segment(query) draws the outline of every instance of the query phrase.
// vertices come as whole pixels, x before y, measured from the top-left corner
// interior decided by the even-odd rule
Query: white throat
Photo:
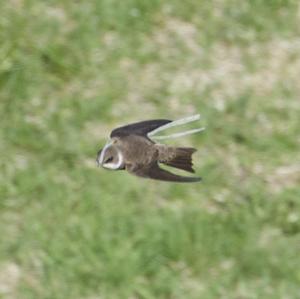
[[[121,151],[117,148],[116,147],[117,154],[117,158],[118,162],[116,163],[109,162],[107,163],[103,163],[105,155],[105,151],[106,152],[108,148],[112,146],[112,142],[106,144],[103,149],[100,155],[99,161],[100,165],[101,165],[105,168],[115,170],[119,169],[122,165],[124,161],[123,155],[122,155]]]
[[[111,163],[113,162],[105,163],[104,162],[103,167],[109,169],[116,170],[120,168],[123,163],[124,159],[122,153],[117,148],[118,162],[116,163]]]

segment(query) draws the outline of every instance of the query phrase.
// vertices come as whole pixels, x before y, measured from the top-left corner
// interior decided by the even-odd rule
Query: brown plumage
[[[189,147],[170,147],[166,145],[156,143],[148,137],[148,133],[170,122],[169,120],[153,120],[136,123],[113,130],[111,134],[111,142],[104,147],[98,154],[97,159],[98,164],[106,168],[117,170],[125,169],[130,173],[142,177],[165,181],[180,182],[196,182],[202,179],[198,177],[188,177],[177,175],[159,167],[159,163],[179,169],[194,173],[192,161],[192,154],[197,150]]]
[[[194,168],[193,170],[192,155],[197,151],[195,148],[191,148],[187,147],[186,148],[182,147],[174,148],[176,147],[163,147],[159,145],[158,147],[159,153],[159,162],[163,163],[163,164],[183,170],[193,173],[195,173]]]

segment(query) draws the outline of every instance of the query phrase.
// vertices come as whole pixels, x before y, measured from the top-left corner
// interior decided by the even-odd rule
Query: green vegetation
[[[300,85],[300,1],[277,0],[221,1],[98,0],[90,1],[46,0],[8,0],[0,2],[0,222],[0,299],[71,299],[164,298],[293,299],[300,298]],[[197,174],[203,177],[203,183],[185,185],[164,183],[140,179],[123,172],[112,172],[97,168],[95,164],[96,152],[105,142],[110,130],[116,126],[139,120],[161,117],[175,119],[200,112],[203,117],[202,124],[207,127],[205,133],[182,140],[171,141],[179,145],[186,143],[199,149],[195,157]]]

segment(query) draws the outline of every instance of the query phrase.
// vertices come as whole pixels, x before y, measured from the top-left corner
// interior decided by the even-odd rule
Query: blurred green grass
[[[1,157],[0,188],[0,298],[88,298],[299,298],[300,272],[299,246],[300,242],[300,164],[299,140],[300,10],[298,1],[277,0],[271,1],[146,1],[141,0],[63,1],[12,0],[0,2],[0,143]],[[207,131],[186,141],[200,150],[195,159],[197,171],[204,179],[203,184],[175,185],[138,179],[121,172],[111,172],[97,169],[94,162],[96,152],[104,143],[111,129],[119,125],[143,119],[160,117],[175,119],[198,112],[202,114]]]

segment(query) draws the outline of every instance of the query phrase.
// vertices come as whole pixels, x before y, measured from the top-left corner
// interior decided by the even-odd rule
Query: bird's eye
[[[110,158],[106,159],[104,163],[107,163],[112,162],[113,158],[114,157],[108,157]]]

